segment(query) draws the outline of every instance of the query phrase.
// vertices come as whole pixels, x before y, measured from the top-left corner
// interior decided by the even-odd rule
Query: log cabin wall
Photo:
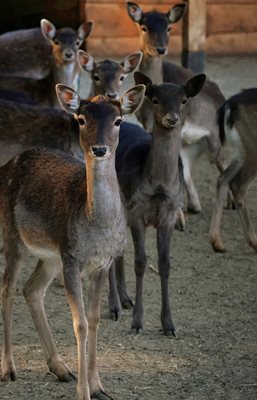
[[[226,54],[253,53],[257,53],[257,0],[206,0],[206,40],[205,49],[207,53]],[[88,41],[87,48],[94,56],[114,56],[121,57],[139,49],[138,31],[136,27],[127,15],[125,0],[85,0],[86,18],[95,20],[95,25],[94,30]],[[172,6],[181,1],[153,0],[135,0],[145,12],[155,8],[166,13]],[[182,48],[182,23],[180,22],[174,25],[169,46],[169,55],[180,53]]]

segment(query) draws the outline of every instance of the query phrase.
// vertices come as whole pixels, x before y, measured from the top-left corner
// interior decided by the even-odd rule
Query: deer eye
[[[77,118],[77,120],[80,126],[84,126],[86,123],[85,119],[81,117]]]
[[[185,98],[182,100],[182,104],[185,104],[187,102],[187,98]]]
[[[75,43],[76,46],[79,47],[81,43],[81,40],[79,39],[77,39]]]
[[[99,83],[100,79],[99,75],[95,74],[94,73],[93,78],[97,83],[98,81]]]
[[[56,45],[59,45],[60,43],[60,41],[59,40],[55,38],[54,40],[53,40]]]
[[[155,98],[152,99],[153,104],[158,105],[158,100]]]
[[[168,26],[167,30],[168,34],[171,30],[172,29],[171,26]]]
[[[124,75],[121,75],[120,78],[121,83],[124,79],[125,78]]]
[[[141,26],[141,30],[144,32],[147,32],[148,31],[146,26],[142,25],[144,26]]]
[[[121,125],[122,121],[122,120],[123,119],[119,118],[115,120],[117,121],[114,122],[114,125],[118,127],[119,126]]]

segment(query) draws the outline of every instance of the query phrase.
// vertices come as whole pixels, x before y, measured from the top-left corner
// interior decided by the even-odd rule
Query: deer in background
[[[188,211],[196,213],[201,211],[201,206],[198,194],[192,179],[191,170],[195,159],[202,153],[209,153],[210,158],[216,164],[219,171],[223,171],[223,159],[221,153],[222,146],[220,142],[218,125],[216,119],[216,113],[218,108],[222,105],[225,99],[215,82],[207,80],[200,94],[197,98],[197,102],[192,102],[192,106],[188,106],[188,114],[182,129],[182,141],[181,156],[183,164],[184,177],[188,200]],[[180,3],[171,8],[166,14],[155,10],[144,13],[140,7],[135,3],[131,2],[127,2],[128,15],[137,26],[139,31],[141,47],[143,54],[143,59],[138,70],[147,75],[155,84],[159,84],[163,82],[169,82],[180,85],[185,84],[188,79],[193,76],[192,72],[169,61],[163,60],[163,56],[167,54],[168,48],[169,35],[172,29],[172,25],[180,20],[186,12],[187,7],[186,3]],[[145,101],[138,114],[140,120],[147,131],[151,132],[153,124],[153,119],[148,101]]]
[[[95,62],[93,56],[83,50],[79,50],[77,54],[78,59],[78,63],[82,71],[89,72],[91,80],[90,96],[99,94],[107,96],[114,99],[118,97],[120,88],[126,78],[127,74],[134,72],[138,67],[142,59],[142,52],[133,53],[125,57],[123,61],[119,63],[115,61],[107,59]]]
[[[156,227],[157,235],[158,263],[161,285],[162,300],[161,311],[161,321],[164,335],[175,335],[175,327],[172,319],[169,298],[169,290],[168,285],[170,265],[170,243],[175,224],[176,214],[182,205],[182,194],[183,186],[182,169],[179,165],[179,156],[182,138],[181,133],[184,120],[187,114],[187,108],[190,98],[196,96],[204,85],[205,75],[199,75],[192,78],[183,86],[169,83],[164,83],[160,85],[154,85],[150,79],[137,71],[134,76],[137,84],[143,84],[147,87],[145,94],[151,106],[154,117],[154,126],[151,135],[137,135],[131,136],[128,131],[124,136],[120,130],[120,139],[116,157],[116,168],[121,190],[124,195],[128,217],[128,223],[130,227],[134,245],[135,255],[136,293],[135,305],[133,311],[132,329],[138,332],[143,329],[143,281],[146,264],[145,241],[145,231],[148,226]]]
[[[62,110],[50,108],[39,107],[23,94],[12,91],[6,91],[0,90],[0,167],[16,155],[32,146],[42,146],[61,150],[67,152],[75,157],[83,160],[83,154],[79,142],[79,127],[77,121]]]
[[[78,366],[77,400],[88,400],[92,398],[106,399],[110,398],[104,391],[97,369],[97,333],[100,316],[100,299],[111,261],[121,253],[124,246],[126,234],[126,221],[115,168],[115,152],[119,137],[119,128],[123,115],[133,113],[141,103],[145,88],[142,84],[125,92],[119,101],[99,96],[80,101],[78,93],[63,85],[57,85],[57,94],[61,105],[69,113],[73,114],[80,126],[80,141],[85,157],[85,164],[64,153],[47,149],[36,148],[25,151],[0,168],[0,211],[2,220],[6,266],[3,278],[1,297],[4,339],[2,359],[2,376],[4,380],[15,380],[17,375],[12,352],[11,335],[13,299],[17,277],[25,255],[32,252],[40,261],[24,287],[24,294],[29,307],[44,350],[49,369],[62,381],[74,379],[74,375],[58,354],[45,314],[43,299],[48,286],[62,268],[67,297],[71,310],[75,335],[77,340]],[[85,313],[82,290],[81,271],[84,267],[89,272],[87,318]],[[88,336],[88,360],[86,354],[86,344]]]
[[[257,175],[257,161],[256,157],[257,139],[257,88],[252,88],[235,95],[228,99],[219,110],[218,118],[219,122],[221,140],[228,142],[232,149],[231,154],[232,158],[228,166],[218,179],[217,186],[216,200],[212,216],[210,231],[210,239],[213,249],[218,252],[226,251],[221,237],[220,228],[224,201],[230,188],[233,196],[235,207],[239,214],[245,236],[248,243],[253,249],[257,251],[257,235],[251,220],[245,198],[250,184]]]
[[[79,68],[76,55],[77,51],[91,32],[93,27],[93,22],[91,21],[81,24],[77,31],[66,27],[57,30],[55,26],[48,20],[42,18],[41,23],[41,29],[37,28],[33,29],[10,32],[0,36],[0,45],[4,55],[7,59],[3,59],[3,55],[0,56],[0,88],[5,89],[11,89],[28,94],[34,101],[42,105],[59,107],[59,103],[56,96],[55,87],[56,83],[62,83],[77,90],[77,84],[79,73]]]

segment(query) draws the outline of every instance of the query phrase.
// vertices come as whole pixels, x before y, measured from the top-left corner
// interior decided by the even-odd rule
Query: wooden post
[[[183,42],[182,61],[182,65],[193,70],[193,72],[199,73],[204,71],[205,57],[205,49],[206,27],[206,0],[186,0],[188,5],[188,9],[186,14],[183,20]]]

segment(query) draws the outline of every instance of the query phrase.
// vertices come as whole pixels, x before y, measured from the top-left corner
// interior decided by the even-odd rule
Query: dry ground
[[[107,295],[104,296],[99,337],[99,367],[104,385],[116,400],[169,400],[255,400],[257,396],[257,272],[257,256],[248,246],[243,237],[236,211],[225,211],[223,221],[223,235],[227,250],[226,254],[214,254],[208,242],[208,232],[217,172],[205,159],[200,159],[194,169],[194,178],[200,193],[203,209],[201,215],[188,215],[185,233],[175,231],[172,247],[172,267],[170,284],[173,312],[178,334],[177,339],[164,337],[160,331],[160,292],[158,276],[151,268],[147,271],[145,279],[145,333],[136,336],[130,333],[131,311],[124,311],[120,322],[115,322],[108,320]],[[22,294],[22,284],[32,271],[35,262],[32,258],[24,268],[17,290],[14,318],[14,349],[18,375],[18,382],[6,384],[0,381],[0,399],[24,400],[75,399],[75,383],[59,383],[47,370],[40,344]],[[46,298],[46,309],[60,353],[73,370],[77,369],[76,345],[72,329],[70,312],[62,289],[52,284]],[[257,57],[247,58],[208,58],[207,73],[220,84],[227,97],[241,89],[256,85],[257,67]],[[130,293],[134,296],[133,250],[129,239],[126,254],[126,271]],[[149,230],[147,240],[148,263],[156,267],[155,231]],[[249,204],[254,221],[257,227],[257,183],[249,191]],[[87,81],[82,80],[83,91],[87,92]],[[4,259],[0,256],[1,272],[4,267]],[[0,338],[2,335],[2,325],[0,321]]]

